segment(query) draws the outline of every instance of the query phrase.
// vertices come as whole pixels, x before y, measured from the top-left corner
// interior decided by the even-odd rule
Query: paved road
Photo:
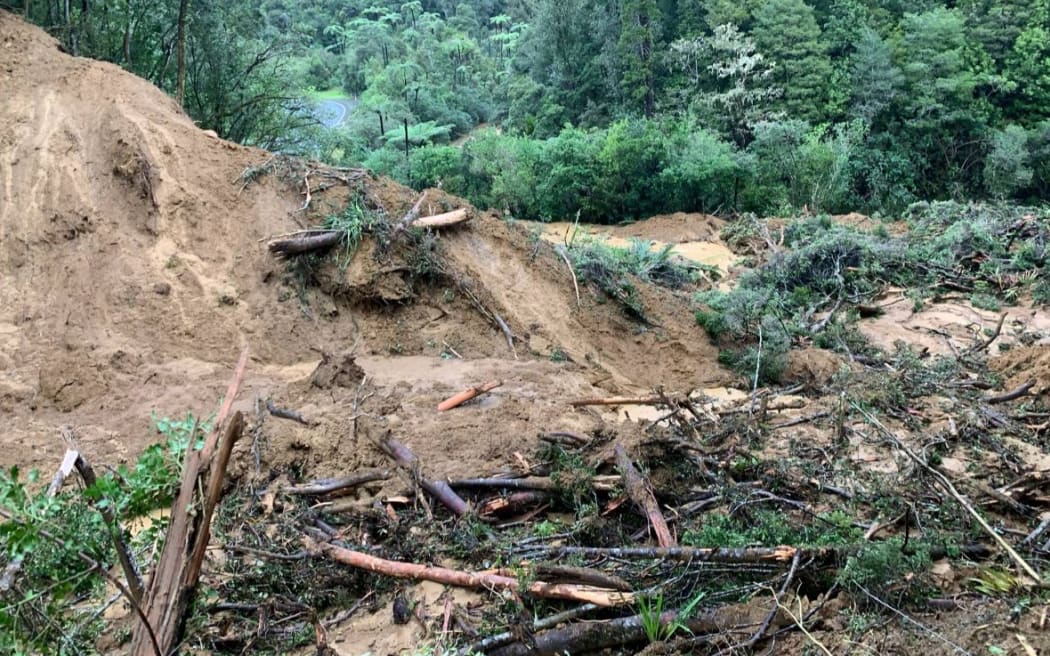
[[[344,124],[349,114],[356,106],[358,102],[355,98],[344,97],[335,99],[325,99],[318,102],[316,112],[317,116],[327,129],[336,128]]]

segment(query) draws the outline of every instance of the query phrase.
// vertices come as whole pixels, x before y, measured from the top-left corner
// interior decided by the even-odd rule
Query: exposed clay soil
[[[599,292],[583,287],[578,305],[568,269],[549,243],[533,244],[530,227],[475,210],[472,222],[437,237],[446,275],[413,286],[400,273],[376,269],[367,243],[344,273],[331,266],[306,287],[266,250],[267,239],[315,224],[345,203],[346,187],[314,193],[305,212],[301,183],[266,173],[247,185],[241,174],[272,161],[269,153],[206,136],[162,91],[114,66],[64,55],[44,33],[0,12],[0,353],[0,465],[53,470],[66,450],[59,429],[71,425],[87,458],[98,464],[125,463],[161,437],[151,430],[151,416],[207,415],[215,411],[242,343],[252,355],[237,407],[253,418],[262,399],[304,414],[313,424],[266,419],[256,464],[247,441],[236,448],[232,475],[303,480],[390,465],[374,441],[390,433],[407,443],[431,471],[450,478],[496,473],[539,449],[538,434],[549,431],[618,434],[636,444],[648,409],[572,409],[565,400],[578,397],[647,393],[657,387],[716,403],[746,398],[750,386],[717,363],[717,348],[695,322],[689,295],[646,286],[639,288],[651,320],[640,324]],[[997,323],[998,314],[946,299],[917,311],[901,292],[890,290],[880,303],[884,314],[862,324],[872,343],[889,349],[897,339],[939,355],[966,348]],[[1037,399],[1050,393],[1047,314],[1028,308],[1010,308],[990,364],[1010,388],[1032,379]],[[601,230],[613,239],[640,238],[677,245],[680,254],[729,270],[736,258],[717,238],[723,222],[713,216],[677,214]],[[838,371],[856,365],[826,350],[793,351],[785,378],[815,395],[783,398],[791,407],[768,410],[771,423],[835,410],[835,397],[818,397]],[[416,623],[394,629],[384,611],[364,616],[331,640],[338,653],[393,653],[422,639]],[[1010,640],[1008,609],[975,603],[931,624],[974,651]],[[785,456],[804,441],[818,451],[835,441],[826,428],[806,423],[779,433],[762,448],[765,457]],[[367,192],[393,221],[408,211],[418,194],[386,180],[366,180]],[[845,451],[858,470],[896,472],[901,464],[872,440],[854,438]],[[898,635],[897,625],[872,630],[866,643],[886,653],[917,653],[916,634]],[[457,391],[494,378],[505,385],[454,412],[436,413],[436,403]],[[1050,648],[1035,602],[1017,626],[1037,650]],[[853,653],[834,615],[815,634],[836,653]],[[949,424],[949,399],[915,399],[934,429]],[[403,479],[363,490],[357,501],[363,509],[383,495],[404,492]],[[467,205],[464,201],[431,189],[424,215]],[[466,288],[515,335],[513,350],[494,322],[465,297]],[[411,590],[424,607],[436,604],[438,590],[422,585]],[[797,633],[776,648],[799,654],[809,643]],[[971,455],[961,447],[950,455],[964,471]],[[941,645],[920,643],[924,653],[950,653]],[[547,238],[561,241],[555,225]]]
[[[659,384],[682,390],[722,384],[730,379],[714,361],[715,352],[687,312],[653,303],[653,327],[639,327],[617,307],[585,289],[577,309],[568,270],[549,248],[530,259],[525,230],[483,213],[466,228],[440,238],[453,274],[470,280],[480,298],[506,321],[518,339],[512,354],[502,333],[449,286],[433,285],[401,298],[354,299],[310,288],[307,303],[298,302],[295,282],[265,249],[266,239],[314,223],[341,203],[339,190],[314,196],[309,212],[300,212],[299,190],[267,175],[242,189],[241,172],[269,160],[269,153],[217,140],[200,131],[161,91],[111,65],[61,55],[54,41],[2,13],[0,128],[2,202],[0,213],[0,409],[7,422],[0,464],[50,468],[64,450],[57,427],[74,424],[84,452],[102,463],[131,459],[158,436],[150,434],[150,414],[209,413],[218,400],[242,342],[252,353],[240,409],[249,410],[255,395],[303,408],[322,426],[310,440],[327,457],[327,422],[337,424],[356,388],[340,388],[336,394],[304,384],[324,352],[340,353],[354,346],[368,377],[399,400],[383,413],[414,428],[411,440],[421,456],[449,457],[465,474],[515,448],[529,448],[535,432],[581,421],[555,400],[578,394],[627,391]],[[461,415],[435,415],[430,409],[449,392],[492,375],[506,380],[479,421],[464,421]],[[370,190],[392,217],[400,217],[415,200],[415,192],[377,180]],[[430,211],[464,204],[432,190]],[[465,451],[451,458],[447,439],[454,431]],[[442,360],[446,343],[466,360]],[[554,348],[568,355],[568,363],[549,362]],[[272,438],[296,442],[294,428]],[[507,434],[493,434],[491,424],[515,428]],[[531,402],[536,396],[551,399],[549,408]]]

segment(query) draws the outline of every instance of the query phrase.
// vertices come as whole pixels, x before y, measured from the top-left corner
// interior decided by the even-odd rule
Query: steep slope
[[[104,463],[132,457],[150,441],[149,416],[191,412],[207,415],[216,404],[241,342],[253,353],[241,407],[252,410],[252,399],[269,397],[309,410],[320,423],[311,429],[272,425],[273,462],[310,461],[300,446],[325,454],[311,458],[321,464],[339,447],[356,388],[321,389],[307,382],[323,353],[340,353],[353,347],[378,390],[376,419],[409,422],[420,454],[447,457],[446,439],[452,429],[479,455],[458,455],[452,464],[467,470],[484,466],[487,448],[476,443],[493,425],[512,426],[520,434],[600,422],[598,414],[574,412],[561,402],[570,394],[596,393],[592,383],[617,392],[660,384],[682,389],[724,383],[728,377],[714,362],[715,353],[679,299],[659,290],[645,291],[655,325],[641,326],[585,288],[578,308],[569,271],[549,246],[533,250],[526,230],[483,214],[465,229],[439,238],[451,279],[467,283],[487,308],[501,316],[518,338],[513,354],[498,328],[446,285],[434,283],[403,302],[376,305],[326,287],[306,289],[265,250],[266,238],[313,224],[346,200],[339,189],[315,193],[305,213],[301,183],[266,174],[246,185],[241,174],[272,159],[269,153],[224,142],[203,132],[160,90],[112,65],[63,55],[54,40],[6,13],[0,15],[0,192],[0,412],[9,428],[1,439],[0,465],[55,466],[65,446],[58,437],[61,425],[73,424],[87,454]],[[444,394],[490,375],[509,382],[489,403],[508,407],[454,421],[432,415],[432,405]],[[416,193],[387,181],[370,180],[370,192],[395,219],[412,204]],[[571,362],[549,362],[554,348],[566,352]],[[447,363],[448,346],[467,359],[462,363]],[[464,204],[435,191],[432,197],[446,204]],[[382,458],[369,447],[363,462]]]

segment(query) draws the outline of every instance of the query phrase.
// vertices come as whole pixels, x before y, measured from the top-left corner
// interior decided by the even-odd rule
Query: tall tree
[[[622,66],[622,75],[621,84],[629,107],[641,109],[646,117],[652,117],[655,111],[655,60],[654,47],[657,40],[657,30],[660,23],[660,11],[656,0],[624,0],[621,9],[621,27],[619,43]]]
[[[902,21],[903,35],[898,48],[898,57],[906,80],[907,92],[901,96],[901,107],[910,146],[914,148],[926,165],[922,179],[927,188],[919,190],[929,196],[935,196],[954,186],[955,193],[980,187],[980,163],[986,140],[985,133],[992,109],[989,103],[975,94],[975,90],[987,77],[987,71],[974,68],[969,53],[970,43],[963,15],[957,10],[940,7],[920,14],[906,14]]]
[[[852,89],[851,100],[851,114],[870,124],[883,110],[891,105],[900,92],[904,81],[903,73],[893,60],[890,46],[871,28],[862,31],[856,43],[856,51],[851,58],[850,77]]]
[[[672,66],[681,72],[684,83],[672,91],[681,110],[698,113],[706,124],[731,136],[738,146],[745,146],[749,139],[752,124],[770,117],[772,104],[781,95],[782,90],[768,82],[775,67],[758,52],[752,39],[742,34],[732,23],[716,27],[710,36],[676,40],[670,45],[669,58]]]
[[[186,65],[186,32],[190,0],[180,0],[177,22],[176,45],[176,69],[177,67],[175,101],[182,107],[185,99]]]
[[[1030,124],[1050,117],[1050,2],[1046,0],[1035,0],[1028,21],[1018,36],[1006,60],[1004,74],[1011,82],[1014,90],[1006,110],[1011,116]]]
[[[820,29],[815,19],[813,9],[802,0],[767,0],[755,9],[752,35],[760,51],[777,64],[771,80],[784,89],[781,107],[792,117],[814,122],[821,121],[827,116],[829,95],[828,81],[831,75],[831,65]]]

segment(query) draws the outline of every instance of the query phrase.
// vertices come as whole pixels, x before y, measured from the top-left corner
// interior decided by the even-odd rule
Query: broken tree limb
[[[281,490],[288,494],[308,496],[324,495],[342,491],[365,483],[389,479],[391,475],[390,471],[384,470],[369,470],[356,473],[346,477],[340,478],[316,480],[306,484],[286,487]]]
[[[464,403],[501,386],[503,382],[498,380],[494,380],[475,387],[469,388],[443,401],[437,407],[437,411],[442,412],[452,409]]]
[[[711,548],[689,547],[662,548],[656,547],[589,547],[573,546],[533,547],[525,546],[515,549],[515,553],[527,553],[530,558],[576,556],[630,560],[644,559],[669,560],[700,563],[711,562],[741,564],[778,563],[789,564],[800,551],[802,559],[819,561],[850,555],[870,546],[868,542],[851,545],[810,548],[783,545],[772,547]],[[960,547],[957,552],[974,559],[987,558],[993,554],[992,549],[982,544],[971,544]],[[946,557],[948,552],[947,548],[935,546],[930,549],[930,558],[935,559]]]
[[[632,591],[632,586],[627,581],[619,577],[592,568],[557,565],[549,563],[537,563],[533,568],[538,578],[545,580],[560,580],[575,583],[579,583],[626,592]]]
[[[135,602],[141,605],[144,587],[139,570],[134,560],[132,552],[124,538],[122,529],[114,513],[111,505],[104,503],[95,505],[110,532],[119,563],[126,579],[128,588]],[[88,489],[92,487],[98,482],[92,466],[79,454],[75,461],[75,466]]]
[[[345,235],[344,231],[330,230],[326,231],[311,231],[295,236],[271,241],[268,245],[268,249],[272,254],[283,257],[290,257],[325,250],[338,244],[344,239]]]
[[[217,502],[217,492],[221,487],[225,472],[219,469],[220,464],[224,467],[229,455],[225,445],[217,463],[212,462],[226,421],[240,386],[248,360],[248,349],[246,345],[241,352],[239,360],[225,394],[215,425],[201,450],[188,449],[179,491],[173,504],[164,546],[144,595],[145,626],[137,626],[132,636],[130,654],[141,656],[154,652],[153,644],[159,645],[161,654],[169,655],[178,642],[185,611],[192,600],[210,530],[208,523],[215,508],[208,505],[213,500]],[[231,424],[243,425],[238,412]],[[213,468],[207,484],[203,479],[209,467]],[[207,486],[207,496],[201,498],[197,492]],[[232,437],[227,430],[227,439]]]
[[[428,480],[420,470],[420,463],[418,459],[406,445],[393,438],[389,438],[379,443],[382,450],[400,465],[409,471],[417,485],[448,508],[455,514],[460,516],[465,514],[470,510],[467,502],[457,495],[446,482],[438,480]]]
[[[313,423],[306,419],[301,413],[291,410],[280,408],[275,405],[271,399],[267,399],[266,403],[266,407],[268,411],[272,416],[280,418],[292,420],[307,426],[312,426]]]
[[[416,202],[412,207],[398,222],[391,233],[390,240],[393,241],[413,223],[419,215],[423,203],[427,195],[427,191],[424,191]]]
[[[321,543],[304,536],[304,544],[308,551],[319,553],[336,562],[388,576],[419,581],[424,580],[466,588],[508,590],[516,592],[523,590],[537,597],[583,601],[606,607],[625,605],[634,602],[634,594],[584,585],[558,584],[535,581],[525,583],[514,577],[485,573],[473,573],[432,566],[383,559],[327,543]]]
[[[670,531],[648,482],[641,473],[637,470],[621,444],[616,444],[615,451],[617,465],[622,473],[627,494],[645,514],[656,535],[659,546],[663,548],[674,548],[677,543]]]
[[[577,308],[581,308],[581,300],[577,277],[573,266],[568,256],[566,247],[560,244],[555,246],[554,250],[559,254],[565,263],[570,273],[574,287]]]
[[[534,635],[532,643],[518,642],[490,652],[491,656],[554,656],[566,653],[576,654],[590,652],[612,647],[647,641],[646,625],[652,626],[654,620],[658,620],[661,636],[672,630],[684,630],[695,635],[716,632],[722,634],[751,628],[758,623],[737,610],[720,608],[704,611],[697,617],[684,617],[676,610],[661,613],[658,619],[640,614],[606,621],[580,622]]]
[[[466,208],[462,208],[456,210],[426,217],[416,219],[411,225],[420,227],[437,228],[447,227],[460,224],[470,220],[470,216]]]
[[[605,397],[581,399],[570,401],[569,404],[574,407],[591,406],[622,405],[660,405],[666,403],[666,397],[659,395],[649,395],[651,396],[633,397]]]
[[[894,447],[901,451],[919,466],[932,475],[944,490],[963,508],[1015,563],[1022,572],[1037,584],[1045,584],[1041,577],[1032,567],[984,518],[974,507],[954,486],[946,476],[905,445],[887,428],[878,419],[856,404],[852,404],[853,408],[859,411],[890,443]]]
[[[982,351],[989,347],[1000,335],[1006,318],[1007,318],[1007,312],[1000,315],[996,328],[988,338],[964,351],[962,355],[965,356]]]
[[[1035,384],[1035,380],[1029,380],[1014,389],[1000,394],[981,397],[981,401],[988,404],[997,404],[1012,401],[1027,395]]]
[[[449,480],[449,485],[454,488],[510,489],[525,490],[555,491],[563,488],[557,482],[549,478],[541,477],[528,477],[524,478],[494,478]],[[613,491],[622,477],[613,475],[598,475],[590,478],[590,484],[593,489],[600,491]]]
[[[506,338],[510,349],[516,360],[517,358],[516,350],[514,346],[514,341],[515,337],[509,326],[502,318],[499,314],[493,311],[492,313],[495,321]]]
[[[479,514],[483,516],[505,513],[516,512],[525,508],[548,501],[550,496],[547,492],[535,490],[527,490],[513,493],[505,497],[497,497],[484,502],[479,508]]]

